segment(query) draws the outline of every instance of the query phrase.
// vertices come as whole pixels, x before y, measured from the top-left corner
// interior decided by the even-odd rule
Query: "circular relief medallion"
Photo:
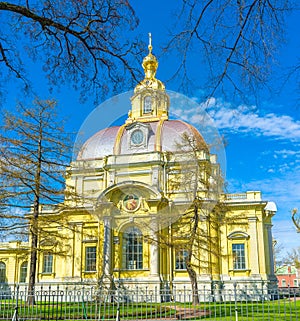
[[[134,194],[127,194],[123,200],[123,202],[124,208],[128,211],[132,212],[136,210],[137,210],[140,204],[139,204],[140,202],[138,196]]]

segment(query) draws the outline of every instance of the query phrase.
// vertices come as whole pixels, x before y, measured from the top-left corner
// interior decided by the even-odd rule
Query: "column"
[[[151,223],[151,228],[152,226],[150,236],[152,241],[150,245],[150,275],[153,276],[158,276],[159,274],[159,249],[158,242],[157,227],[157,223],[156,221]]]
[[[73,247],[72,251],[73,251],[72,261],[73,277],[82,279],[83,256],[83,248],[82,239],[83,227],[83,223],[76,223],[74,226],[74,232]],[[68,274],[68,271],[63,272]],[[68,266],[64,267],[67,268],[67,267]]]
[[[152,236],[153,241],[154,242],[150,244],[150,274],[153,276],[158,276],[159,272],[159,267],[158,269],[159,261],[159,250],[157,242],[157,236],[156,234]]]
[[[265,224],[265,226],[267,230],[268,240],[269,264],[270,264],[269,273],[270,275],[274,275],[274,262],[273,249],[273,245],[272,241],[273,241],[272,237],[272,233],[271,228],[272,228],[272,224]]]
[[[255,217],[251,217],[249,218],[248,219],[249,225],[250,245],[250,254],[249,261],[251,265],[249,268],[251,269],[251,273],[253,276],[258,275],[260,274],[259,267],[259,255],[260,255],[258,246],[257,233],[257,226],[256,221],[257,223],[257,218]]]
[[[109,217],[105,217],[104,220],[104,232],[103,251],[103,270],[105,275],[107,276],[111,275],[111,220]]]

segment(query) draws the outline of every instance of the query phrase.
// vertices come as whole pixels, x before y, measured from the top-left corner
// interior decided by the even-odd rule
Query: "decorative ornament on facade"
[[[148,124],[136,122],[126,126],[126,129],[129,137],[128,142],[128,148],[134,148],[147,147],[147,144],[149,136],[150,127]]]
[[[126,211],[130,212],[134,212],[135,211],[139,208],[140,204],[140,200],[138,196],[134,194],[127,194],[123,200],[123,207]]]

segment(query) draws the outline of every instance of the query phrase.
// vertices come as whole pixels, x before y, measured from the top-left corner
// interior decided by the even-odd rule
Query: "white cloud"
[[[298,158],[300,158],[300,150],[290,150],[284,149],[282,150],[278,150],[274,151],[274,153],[276,156],[277,158],[277,154],[278,155],[284,158],[288,158],[290,156]]]
[[[295,172],[300,172],[300,150],[286,149],[280,150],[273,150],[263,151],[260,158],[261,164],[260,168],[264,170],[265,169],[269,173],[293,173],[293,177]],[[293,144],[292,148],[298,148],[300,147]],[[271,160],[271,155],[273,160]]]
[[[299,245],[300,235],[296,233],[296,229],[291,220],[291,210],[296,207],[300,208],[300,168],[299,164],[300,160],[300,121],[288,115],[281,115],[274,113],[270,113],[264,114],[254,106],[241,105],[234,109],[232,104],[216,99],[211,99],[203,103],[199,103],[198,107],[189,108],[182,108],[177,112],[188,121],[193,123],[197,128],[210,118],[214,120],[214,126],[219,130],[224,130],[230,133],[236,134],[237,133],[252,136],[272,138],[278,145],[268,145],[271,149],[263,151],[261,159],[257,163],[258,167],[261,163],[260,171],[261,175],[259,179],[254,179],[249,182],[243,182],[241,175],[237,178],[229,180],[228,188],[230,192],[244,192],[248,190],[261,190],[263,194],[263,200],[275,201],[278,207],[278,211],[273,220],[273,233],[278,242],[284,245],[287,250]],[[287,146],[279,150],[279,146]],[[281,145],[278,144],[278,140],[281,140]],[[265,140],[261,139],[260,144]]]
[[[271,176],[268,178],[256,180],[253,180],[249,182],[244,182],[239,179],[231,179],[228,181],[229,185],[229,189],[233,192],[238,191],[261,190],[263,198],[269,201],[274,201],[277,203],[280,214],[280,218],[289,217],[290,215],[290,211],[297,206],[300,210],[300,197],[299,199],[300,191],[300,171],[294,171],[290,168],[290,172],[287,172],[277,177]]]
[[[291,204],[291,207],[291,208],[296,207],[292,205],[293,204],[300,203],[299,194],[300,196],[300,175],[299,171],[294,173],[284,174],[283,177],[277,177],[268,179],[258,180],[253,181],[245,184],[248,190],[252,190],[259,186],[262,191],[267,195],[272,197],[277,202],[283,205]]]
[[[289,251],[293,248],[295,248],[299,246],[300,235],[298,234],[294,225],[293,224],[291,219],[286,219],[288,220],[281,220],[279,221],[273,220],[273,224],[272,233],[274,238],[278,243],[278,245],[282,245],[284,247],[284,251],[281,253],[281,257],[285,255],[287,251]]]
[[[236,179],[230,181],[230,186],[237,191],[258,190],[258,189],[262,191],[262,199],[268,201],[273,201],[277,204],[278,210],[272,221],[273,225],[272,231],[274,238],[279,242],[277,243],[283,245],[286,251],[299,246],[300,238],[300,234],[298,234],[294,225],[291,219],[291,212],[293,208],[300,208],[300,201],[299,197],[300,193],[300,172],[289,173],[280,177],[258,180],[254,180],[248,183],[242,182]]]
[[[243,106],[243,108],[238,108],[234,110],[225,108],[223,107],[210,111],[210,115],[214,120],[217,127],[221,129],[227,129],[233,132],[251,133],[257,135],[270,136],[282,139],[288,139],[294,141],[300,141],[300,121],[295,120],[291,117],[286,115],[278,115],[271,113],[262,116],[254,112],[252,106],[248,109]]]
[[[256,106],[239,105],[236,109],[229,102],[223,102],[212,97],[206,101],[201,103],[196,107],[189,109],[172,109],[183,118],[190,121],[195,124],[203,124],[203,121],[206,121],[205,116],[210,116],[214,121],[214,125],[219,129],[225,129],[235,133],[238,132],[246,133],[261,136],[273,137],[279,139],[288,139],[292,141],[300,141],[300,121],[294,119],[288,115],[278,115],[274,113],[270,113],[263,115],[259,114]],[[208,115],[203,111],[207,111]]]

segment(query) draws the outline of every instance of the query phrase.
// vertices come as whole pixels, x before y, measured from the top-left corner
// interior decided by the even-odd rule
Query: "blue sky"
[[[284,77],[283,69],[275,69],[273,85],[277,92],[260,92],[259,104],[249,98],[249,105],[230,101],[229,97],[218,96],[212,97],[207,105],[207,111],[214,121],[221,135],[225,136],[227,142],[226,153],[227,165],[226,172],[227,190],[231,193],[252,190],[261,190],[264,199],[277,202],[278,211],[273,221],[273,234],[277,241],[285,247],[283,252],[300,245],[300,234],[297,234],[291,220],[291,209],[300,207],[300,122],[299,105],[300,93],[289,83],[283,88],[277,87],[280,79]],[[144,37],[143,41],[148,42],[148,32],[152,33],[154,53],[159,57],[173,19],[172,11],[176,9],[176,1],[160,1],[156,0],[149,2],[135,0],[131,2],[140,20],[139,33]],[[48,93],[46,84],[39,65],[32,65],[34,83],[38,83],[40,93],[43,98],[52,97],[57,99],[63,115],[68,116],[68,129],[78,131],[88,116],[95,107],[93,97],[83,104],[79,102],[79,95],[68,87],[62,87],[59,91],[55,90],[52,94]],[[279,62],[288,69],[295,62],[299,59],[299,52],[300,41],[298,31],[300,27],[300,18],[292,14],[288,19],[288,28],[286,32],[286,42],[277,53]],[[195,64],[191,60],[189,63],[194,69],[195,90],[188,95],[200,104],[206,103],[202,99],[206,89],[201,87],[207,66]],[[162,57],[159,61],[159,66],[157,77],[164,82],[169,79],[175,67],[172,59]],[[103,110],[103,116],[99,124],[99,129],[110,125],[113,120],[109,111]],[[6,101],[8,107],[13,106],[20,96],[14,89],[10,89]],[[181,117],[197,123],[196,115],[188,110]],[[177,91],[176,83],[166,83],[167,89]]]
[[[300,121],[299,98],[300,91],[295,91],[295,84],[288,84],[284,87],[280,87],[280,82],[293,64],[299,61],[300,45],[300,40],[299,36],[300,24],[299,14],[289,15],[287,20],[286,41],[278,51],[277,56],[278,61],[286,69],[275,69],[273,86],[275,90],[271,92],[263,91],[260,94],[259,104],[255,104],[255,99],[251,105],[239,104],[221,96],[212,97],[208,105],[207,111],[214,121],[221,135],[225,136],[227,142],[226,153],[227,165],[226,172],[227,190],[232,193],[250,190],[262,190],[263,199],[277,202],[278,211],[273,220],[273,235],[284,248],[281,253],[283,257],[286,251],[294,247],[300,246],[300,234],[297,234],[291,219],[291,209],[300,207]],[[170,12],[175,8],[167,8],[166,3],[170,4],[170,1],[153,1],[150,6],[141,5],[136,8],[138,14],[141,18],[141,29],[146,33],[151,31],[153,38],[153,48],[159,47],[164,40],[170,28]],[[168,62],[160,61],[158,73],[158,78],[164,81],[164,70]],[[193,93],[193,98],[201,104],[201,89]],[[199,67],[195,63],[195,73],[201,75],[206,66]],[[185,119],[191,119],[195,114],[190,114],[186,110]],[[166,70],[168,73],[172,67],[168,66]],[[133,2],[138,4],[138,0]]]

